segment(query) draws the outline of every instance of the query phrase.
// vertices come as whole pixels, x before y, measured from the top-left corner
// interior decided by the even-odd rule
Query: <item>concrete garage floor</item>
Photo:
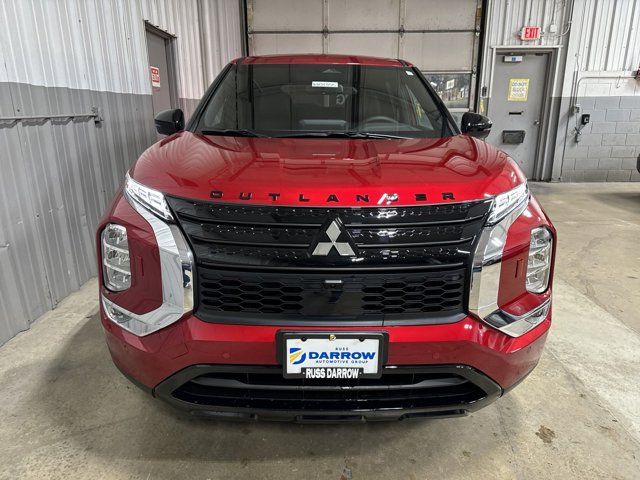
[[[257,478],[345,479],[604,478],[640,478],[640,201],[640,184],[603,184],[575,185],[539,184],[532,187],[560,231],[554,302],[555,321],[540,365],[530,377],[514,391],[487,408],[465,418],[362,425],[310,425],[235,423],[187,419],[176,415],[126,381],[111,363],[97,318],[96,281],[91,282],[0,349],[0,478],[210,479]]]

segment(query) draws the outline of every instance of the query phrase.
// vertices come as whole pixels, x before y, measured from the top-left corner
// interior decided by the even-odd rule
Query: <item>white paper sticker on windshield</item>
[[[406,70],[405,73],[410,76],[413,76],[414,75],[412,71]]]
[[[312,81],[312,87],[327,88],[338,88],[339,86],[338,82],[326,81]]]

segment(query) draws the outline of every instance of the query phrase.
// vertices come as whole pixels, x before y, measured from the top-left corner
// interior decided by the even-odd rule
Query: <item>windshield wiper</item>
[[[302,138],[306,137],[311,138],[317,137],[328,138],[351,138],[374,139],[407,139],[411,137],[379,133],[355,131],[346,131],[342,132],[338,131],[334,132],[328,131],[317,131],[319,132],[310,131],[308,132],[299,132],[280,135],[277,138]]]
[[[403,139],[411,138],[405,136],[389,134],[371,132],[355,131],[348,131],[344,132],[337,132],[339,136],[344,136],[350,138],[374,138],[372,139],[380,138]]]
[[[385,139],[406,139],[411,137],[388,134],[357,131],[308,131],[306,132],[294,132],[281,135],[275,135],[274,138],[315,138],[319,137],[326,138]],[[268,135],[261,134],[251,130],[245,129],[217,129],[219,130],[208,129],[199,132],[204,135],[236,136],[245,137],[253,137],[268,138]]]
[[[223,129],[221,130],[203,130],[200,132],[204,135],[238,136],[241,137],[266,137],[266,135],[263,135],[251,130],[245,129]]]

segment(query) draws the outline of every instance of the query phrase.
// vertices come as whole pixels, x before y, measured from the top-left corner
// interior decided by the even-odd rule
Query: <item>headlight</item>
[[[508,191],[498,195],[494,199],[493,206],[487,221],[487,225],[493,225],[501,221],[502,219],[519,206],[528,201],[529,197],[529,193],[527,184],[526,182]]]
[[[531,235],[526,278],[526,287],[529,292],[536,293],[543,293],[547,289],[550,275],[553,240],[551,232],[547,228],[541,227],[532,230]]]
[[[146,221],[153,232],[158,249],[160,268],[160,279],[162,286],[162,302],[156,309],[143,313],[137,313],[130,310],[131,305],[122,305],[115,302],[128,303],[121,299],[112,297],[103,291],[101,295],[103,311],[108,318],[123,329],[138,336],[149,335],[176,322],[193,308],[193,255],[179,227],[173,222],[173,218],[162,192],[147,187],[137,182],[127,175],[124,191],[124,196],[133,209]],[[129,250],[127,242],[127,231],[123,226],[111,223],[105,226],[102,236],[104,283],[107,290],[118,291],[128,288],[131,284],[131,272],[129,266]]]
[[[102,251],[103,273],[104,284],[109,290],[116,291],[122,291],[128,289],[131,285],[131,276],[130,259],[126,228],[120,225],[114,224],[107,224],[102,233]]]
[[[161,192],[143,185],[132,179],[127,172],[124,191],[127,196],[135,201],[137,201],[150,211],[165,220],[169,221],[174,220],[164,196]]]

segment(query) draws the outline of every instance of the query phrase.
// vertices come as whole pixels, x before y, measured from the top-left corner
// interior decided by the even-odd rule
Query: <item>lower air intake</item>
[[[202,366],[191,367],[180,374],[181,378],[168,381],[158,389],[180,406],[202,412],[216,412],[228,416],[233,412],[257,415],[261,417],[290,417],[294,419],[340,416],[364,418],[381,413],[398,418],[406,416],[434,416],[463,414],[476,408],[483,402],[493,400],[500,392],[500,388],[488,378],[469,367],[456,366],[402,367],[385,367],[381,379],[328,380],[284,379],[280,367]]]

